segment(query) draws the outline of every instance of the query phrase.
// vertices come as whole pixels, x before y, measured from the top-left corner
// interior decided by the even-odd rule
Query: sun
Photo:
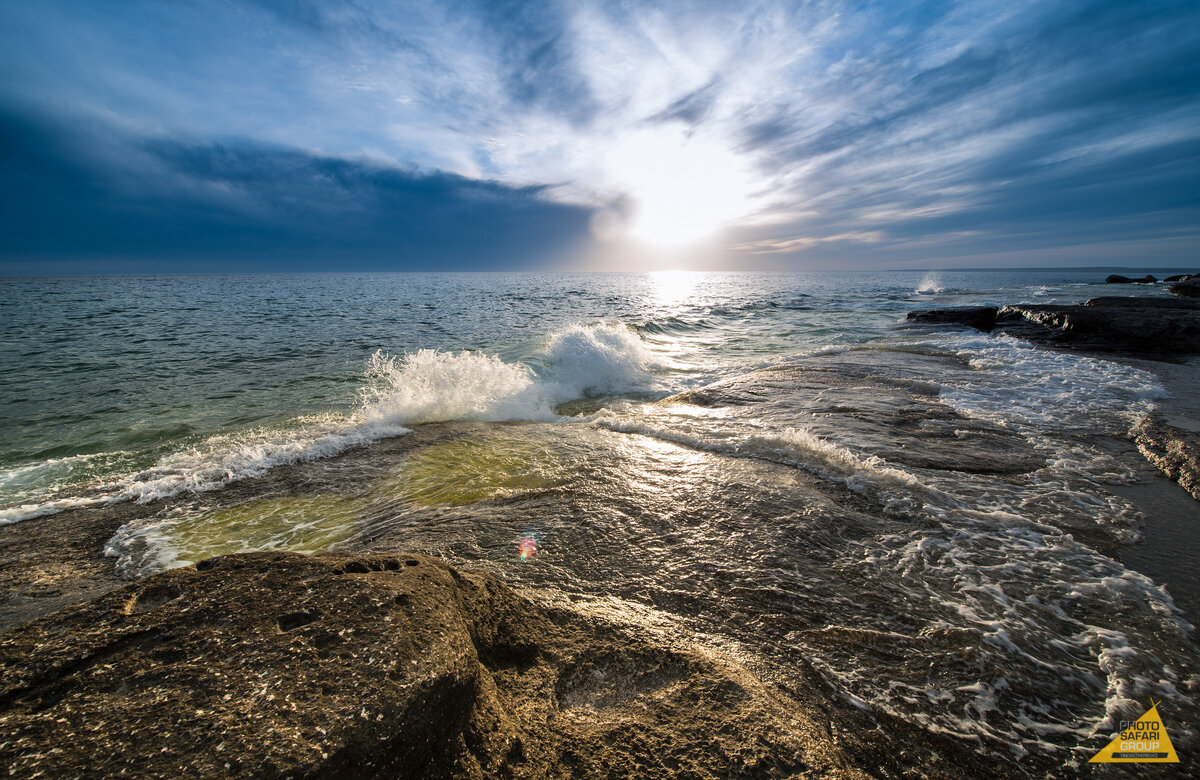
[[[679,128],[663,126],[638,130],[623,137],[608,157],[608,172],[629,195],[631,205],[625,226],[626,235],[649,244],[674,247],[700,242],[710,238],[750,210],[750,177],[744,160],[719,141],[688,134]]]

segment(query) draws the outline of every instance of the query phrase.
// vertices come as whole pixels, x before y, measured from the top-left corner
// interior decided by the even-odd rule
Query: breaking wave
[[[186,492],[199,493],[262,474],[273,467],[327,457],[384,438],[406,434],[410,425],[449,420],[556,420],[555,406],[573,399],[652,390],[656,385],[656,373],[667,365],[649,349],[636,332],[621,323],[575,324],[549,334],[541,348],[525,362],[507,362],[495,355],[472,351],[449,352],[425,349],[403,355],[373,354],[365,369],[356,409],[297,417],[277,425],[216,435],[161,456],[151,467],[118,474],[80,487],[65,487],[0,510],[0,525],[55,513],[69,508],[131,500],[145,502]],[[16,479],[21,468],[0,475],[0,479]]]

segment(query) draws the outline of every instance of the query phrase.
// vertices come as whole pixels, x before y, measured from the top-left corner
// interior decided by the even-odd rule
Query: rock
[[[1166,277],[1161,281],[1165,282],[1175,282],[1184,281],[1192,278],[1195,275],[1189,274],[1179,274]]]
[[[1200,352],[1200,307],[1189,303],[1161,299],[1107,298],[1090,299],[1085,305],[1049,306],[1005,306],[997,314],[997,330],[1039,343],[1070,347],[1076,349],[1144,355],[1183,354]]]
[[[1170,293],[1177,296],[1192,298],[1196,297],[1200,297],[1200,276],[1192,276],[1168,288]]]
[[[1200,501],[1200,438],[1194,433],[1167,424],[1152,416],[1143,416],[1130,432],[1131,437],[1144,457],[1162,473],[1177,483],[1196,499]]]
[[[1146,356],[1160,356],[1168,354],[1187,354],[1200,352],[1200,303],[1171,299],[1131,297],[1098,297],[1080,305],[1019,305],[1002,307],[995,315],[993,329],[1037,343],[1089,351],[1115,352]],[[949,310],[909,313],[909,319],[922,322],[963,322],[966,317],[961,310]],[[1195,294],[1200,296],[1199,278]]]
[[[1165,313],[1170,312],[1180,313],[1200,310],[1195,302],[1177,300],[1169,298],[1157,298],[1122,296],[1101,296],[1085,301],[1083,306],[1092,308],[1097,311],[1104,311],[1116,316],[1123,316],[1132,311],[1153,312],[1157,311]]]
[[[914,322],[943,324],[948,323],[965,325],[986,332],[994,328],[998,307],[980,306],[978,307],[958,307],[930,310],[921,310],[909,312],[906,319]]]
[[[1150,275],[1139,278],[1133,278],[1117,274],[1112,274],[1105,278],[1105,284],[1122,284],[1135,283],[1148,284],[1157,282],[1156,278]]]
[[[447,778],[665,776],[687,767],[689,777],[862,776],[831,737],[830,702],[807,704],[770,692],[744,669],[685,648],[659,646],[629,630],[563,610],[536,607],[487,575],[462,574],[436,559],[420,556],[327,554],[313,557],[279,552],[223,556],[154,576],[44,617],[0,637],[0,759],[11,777],[443,777]]]
[[[1045,466],[1045,461],[1024,437],[1003,426],[961,414],[939,399],[940,386],[923,380],[930,376],[969,382],[972,370],[968,364],[953,357],[870,351],[818,356],[792,364],[783,364],[733,377],[659,400],[662,405],[682,403],[713,409],[722,407],[727,418],[746,417],[767,422],[775,430],[802,430],[829,442],[852,441],[855,450],[896,464],[937,471],[1013,475],[1033,472]]]

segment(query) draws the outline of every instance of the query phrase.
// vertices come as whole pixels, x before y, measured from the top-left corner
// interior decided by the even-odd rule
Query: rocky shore
[[[909,322],[937,324],[961,324],[986,332],[1003,333],[1044,345],[1079,350],[1153,357],[1174,356],[1200,353],[1200,300],[1188,298],[1172,299],[1128,297],[1099,297],[1078,305],[1033,305],[966,307],[911,311],[907,316]]]
[[[1179,362],[1200,353],[1200,300],[1189,297],[1173,299],[1129,297],[1099,297],[1078,305],[1026,305],[995,307],[962,307],[911,311],[906,318],[911,323],[964,325],[984,332],[1008,334],[1040,345],[1127,358]],[[1200,501],[1200,426],[1186,422],[1171,424],[1160,416],[1149,416],[1136,424],[1128,433],[1146,459]],[[1177,395],[1187,380],[1176,379],[1168,389]]]
[[[437,559],[421,556],[261,553],[220,557],[148,578],[9,632],[0,639],[0,755],[11,777],[369,777],[414,778],[576,777],[867,777],[861,767],[898,774],[899,757],[881,765],[869,755],[852,707],[835,708],[816,686],[795,699],[769,689],[736,664],[575,609],[536,606],[487,575],[460,573]]]
[[[1133,663],[1127,674],[1195,694],[1196,649],[1168,615],[1146,607],[1141,579],[1117,565],[1123,528],[1095,521],[1119,487],[1061,473],[1047,442],[948,405],[942,387],[975,387],[978,372],[960,356],[894,349],[827,354],[758,370],[647,404],[643,416],[563,429],[562,424],[441,422],[322,461],[285,466],[204,496],[72,510],[6,527],[0,537],[0,755],[11,776],[531,778],[578,777],[1028,777],[1081,775],[1102,736],[1083,731],[1130,702],[1113,698],[1117,683],[1096,678],[1098,646],[1069,644],[1092,631]],[[1200,499],[1197,399],[1185,394],[1194,373],[1182,359],[1196,350],[1192,301],[1102,299],[1078,306],[979,308],[913,313],[912,322],[956,324],[1020,335],[1054,347],[1155,358],[1183,403],[1122,437],[1123,429],[1067,431],[1070,443],[1152,472],[1136,451]],[[130,582],[100,552],[118,530],[164,516],[203,517],[237,536],[238,506],[314,496],[355,501],[357,524],[339,552],[309,556],[278,551],[181,559],[187,565]],[[1175,700],[1171,737],[1191,764],[1196,712]],[[548,541],[530,566],[514,558],[513,542],[536,522]],[[672,414],[704,425],[667,428]],[[1106,589],[1123,576],[1130,593]]]

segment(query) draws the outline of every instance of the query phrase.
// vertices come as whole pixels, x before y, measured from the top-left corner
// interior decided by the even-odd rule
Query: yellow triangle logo
[[[1090,759],[1089,763],[1178,763],[1179,760],[1157,710],[1157,704],[1152,702],[1151,708],[1134,722],[1122,721],[1122,732],[1102,750]]]

